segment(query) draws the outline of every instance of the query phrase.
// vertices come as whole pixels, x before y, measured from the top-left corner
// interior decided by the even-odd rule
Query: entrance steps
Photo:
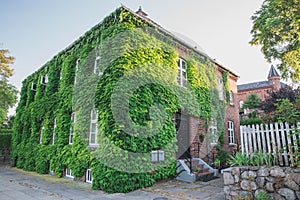
[[[201,181],[205,182],[214,179],[217,175],[218,170],[214,169],[201,159],[199,158],[193,158],[191,164],[192,162],[192,166],[190,169],[190,163],[185,161],[186,160],[178,160],[177,163],[177,169],[176,169],[178,176],[175,178],[178,180],[189,182]]]

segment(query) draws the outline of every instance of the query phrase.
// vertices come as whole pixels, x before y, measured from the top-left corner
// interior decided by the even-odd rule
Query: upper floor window
[[[224,88],[223,83],[223,82],[221,78],[219,78],[217,79],[218,83],[218,87],[219,95],[219,100],[223,101],[224,99],[224,91],[223,86]]]
[[[31,85],[31,89],[32,91],[36,91],[36,83],[32,82]]]
[[[89,144],[92,145],[98,145],[97,140],[97,114],[95,110],[93,108],[91,111],[90,131],[89,138]]]
[[[41,84],[43,85],[47,85],[48,81],[48,76],[46,75],[47,76],[42,76],[41,79]]]
[[[100,56],[97,56],[95,60],[94,69],[94,74],[99,75],[100,75],[99,66],[100,60]]]
[[[62,70],[60,70],[59,74],[59,78],[61,81],[62,77]]]
[[[73,144],[74,129],[74,124],[76,120],[76,116],[74,111],[71,115],[71,124],[70,131],[69,140],[69,144]]]
[[[77,73],[79,69],[80,58],[79,57],[76,61],[76,68],[75,75],[74,84],[76,84],[77,80]]]
[[[178,61],[178,72],[177,81],[180,86],[185,87],[187,86],[187,73],[186,71],[187,67],[186,63],[183,59],[179,58]]]
[[[233,91],[230,91],[229,95],[230,93],[230,105],[234,105],[234,96]]]
[[[234,123],[232,121],[228,121],[228,125],[227,123],[228,127],[228,131],[229,145],[233,145],[234,143]]]

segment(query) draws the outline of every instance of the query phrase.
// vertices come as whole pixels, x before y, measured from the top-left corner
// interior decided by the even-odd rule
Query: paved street
[[[0,167],[0,200],[15,200],[19,199],[26,200],[86,200],[136,200],[140,199],[147,200],[152,200],[159,197],[164,197],[170,200],[192,200],[196,199],[205,200],[222,200],[224,199],[222,179],[220,178],[207,182],[186,183],[174,180],[164,181],[158,183],[151,187],[138,190],[126,194],[120,193],[112,194],[108,194],[101,191],[91,190],[91,185],[84,183],[72,181],[64,178],[59,179],[50,175],[40,175],[30,172],[24,172],[21,170],[13,168],[8,168]]]

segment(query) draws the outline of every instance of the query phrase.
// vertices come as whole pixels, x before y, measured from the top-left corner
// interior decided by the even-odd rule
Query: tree
[[[269,63],[273,61],[278,62],[277,68],[281,71],[283,78],[290,78],[296,82],[300,82],[300,36],[299,32],[300,28],[300,0],[265,0],[260,8],[252,17],[253,24],[251,32],[252,36],[250,43],[252,45],[261,45],[261,49]]]
[[[300,93],[300,87],[296,89],[292,89],[291,87],[283,87],[276,91],[269,92],[269,96],[261,103],[261,109],[266,113],[274,112],[276,109],[276,103],[280,100],[284,99],[288,99],[292,103],[296,101],[298,95],[299,97]]]
[[[253,93],[251,93],[246,99],[244,102],[244,105],[243,103],[242,109],[252,109],[259,108],[261,103],[261,99],[259,98],[257,94]]]
[[[6,116],[9,108],[13,106],[17,101],[17,91],[15,87],[8,82],[8,78],[12,76],[13,72],[14,71],[10,68],[10,64],[13,64],[15,58],[7,55],[10,52],[7,50],[0,50],[0,100],[1,98],[0,105],[0,125],[6,118]]]

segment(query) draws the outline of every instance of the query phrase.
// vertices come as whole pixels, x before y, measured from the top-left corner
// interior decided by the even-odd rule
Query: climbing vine
[[[191,115],[205,119],[216,118],[221,127],[223,120],[225,103],[219,100],[216,79],[216,69],[208,58],[193,51],[186,51],[183,57],[187,64],[187,74],[188,84],[186,88],[178,87],[177,82],[177,61],[179,57],[177,50],[178,42],[171,37],[161,33],[150,23],[138,17],[127,9],[122,6],[107,17],[100,23],[86,33],[65,50],[59,53],[51,60],[34,73],[24,80],[14,125],[12,160],[17,167],[40,173],[47,173],[53,170],[58,177],[62,177],[66,168],[72,169],[72,174],[77,178],[84,176],[87,169],[92,168],[93,180],[93,189],[101,189],[107,192],[126,192],[154,184],[156,180],[163,179],[175,175],[175,155],[177,151],[175,126],[173,121],[173,115],[180,109]],[[98,118],[97,148],[89,145],[90,118],[92,109],[96,109]],[[151,162],[151,152],[159,150],[164,150],[164,161],[155,163]],[[223,73],[224,86],[228,89],[228,74]],[[75,131],[70,145],[70,130]],[[47,83],[40,82],[46,75],[48,79]],[[99,63],[95,62],[99,57]]]

